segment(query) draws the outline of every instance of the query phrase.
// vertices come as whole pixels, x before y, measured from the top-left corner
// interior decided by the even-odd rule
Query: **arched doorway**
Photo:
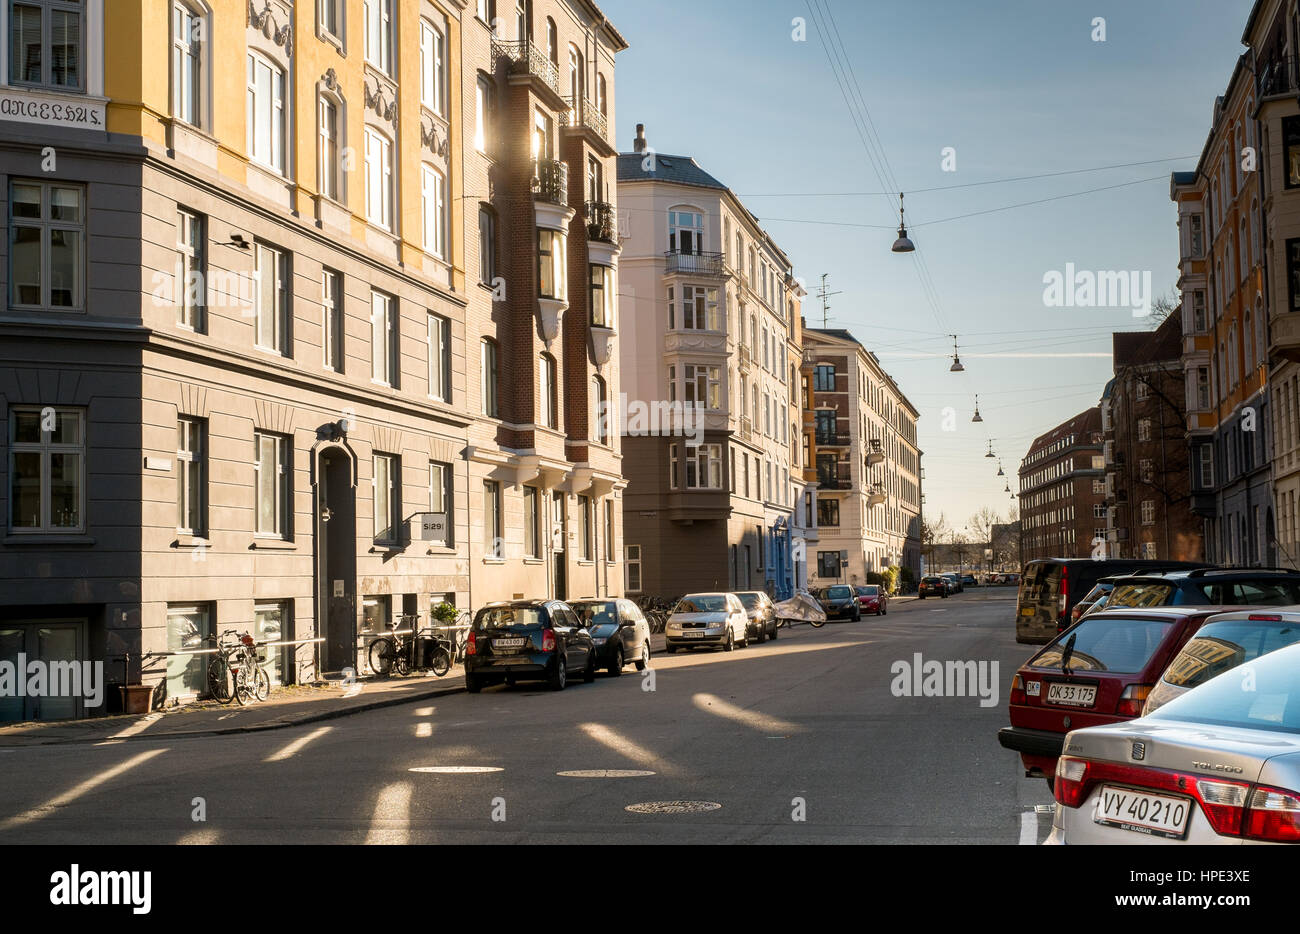
[[[317,627],[318,635],[325,638],[321,658],[325,671],[339,671],[356,667],[357,611],[356,580],[356,457],[343,443],[331,443],[318,449],[316,453],[314,492],[315,497],[316,587],[318,615]]]

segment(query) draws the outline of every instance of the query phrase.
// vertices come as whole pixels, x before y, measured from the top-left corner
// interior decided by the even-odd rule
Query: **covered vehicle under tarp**
[[[774,615],[779,620],[787,620],[799,622],[825,622],[827,617],[818,600],[805,590],[798,590],[792,598],[774,605]]]

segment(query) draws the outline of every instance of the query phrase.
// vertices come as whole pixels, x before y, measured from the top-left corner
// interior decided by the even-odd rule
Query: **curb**
[[[360,713],[431,698],[450,695],[465,692],[463,682],[458,686],[445,686],[399,697],[388,698],[369,703],[331,710],[299,717],[283,722],[274,721],[246,726],[234,726],[208,730],[193,730],[161,734],[141,733],[126,737],[108,736],[74,738],[9,744],[0,739],[0,749],[13,749],[45,746],[97,744],[112,741],[124,743],[145,740],[159,741],[215,735],[228,735],[269,731],[336,719]]]

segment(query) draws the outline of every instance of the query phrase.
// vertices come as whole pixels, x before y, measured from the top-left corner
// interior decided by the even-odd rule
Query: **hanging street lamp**
[[[981,423],[983,420],[979,410],[978,401],[978,393],[975,396],[975,405],[974,414],[971,420],[974,423]]]
[[[898,236],[891,248],[892,252],[899,253],[909,253],[915,250],[914,244],[908,236],[904,219],[903,193],[900,192],[899,196],[900,204],[900,225],[898,229]]]
[[[950,372],[961,372],[965,370],[960,360],[958,351],[957,336],[956,334],[950,334],[954,341],[954,348],[953,363],[950,368]]]

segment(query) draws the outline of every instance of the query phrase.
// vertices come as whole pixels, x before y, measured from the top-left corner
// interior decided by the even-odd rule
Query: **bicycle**
[[[234,682],[231,664],[231,658],[238,648],[239,642],[221,642],[228,635],[239,636],[238,632],[232,629],[224,631],[219,635],[209,636],[204,640],[216,646],[216,652],[209,664],[207,671],[207,680],[210,697],[225,706],[235,699],[233,687]]]
[[[418,615],[409,614],[400,616],[398,621],[386,624],[389,634],[376,639],[369,644],[367,656],[372,671],[379,677],[387,677],[394,668],[400,676],[408,674],[411,668],[411,653],[414,642],[405,638],[405,633],[399,632],[399,626],[409,624],[414,626],[418,619]]]
[[[231,692],[238,703],[242,706],[257,701],[265,701],[269,697],[270,685],[269,675],[263,667],[253,637],[247,633],[241,633],[228,661],[233,683]]]

